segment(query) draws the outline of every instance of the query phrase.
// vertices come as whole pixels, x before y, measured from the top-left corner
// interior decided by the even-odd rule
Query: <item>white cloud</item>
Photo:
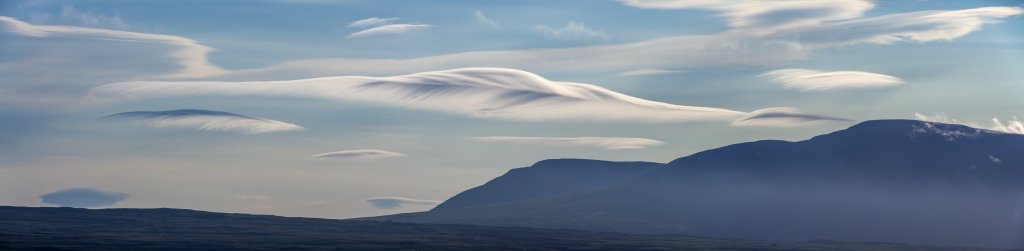
[[[485,25],[491,27],[497,27],[498,23],[495,21],[487,17],[482,11],[478,10],[477,9],[474,13],[474,17],[478,24]]]
[[[312,158],[322,158],[345,159],[355,159],[359,160],[366,159],[392,158],[405,156],[405,154],[400,153],[381,150],[371,149],[361,149],[357,150],[349,150],[330,152],[313,155]]]
[[[817,49],[856,44],[879,44],[899,42],[926,42],[960,37],[998,19],[1020,14],[1021,7],[991,7],[951,11],[923,11],[838,21],[849,14],[830,16],[829,11],[821,10],[827,18],[812,16],[816,25],[786,25],[782,28],[773,28],[769,33],[762,30],[737,29],[709,35],[675,36],[622,44],[566,48],[532,49],[501,51],[475,51],[407,59],[375,59],[341,58],[312,59],[287,62],[263,68],[237,71],[216,78],[231,80],[302,78],[352,74],[395,74],[411,71],[430,71],[457,68],[482,66],[512,68],[538,72],[605,73],[630,71],[638,69],[690,69],[773,65],[804,58]],[[783,15],[788,9],[773,9],[767,16]]]
[[[728,121],[745,116],[744,112],[718,108],[678,105],[652,101],[630,96],[590,84],[551,81],[537,75],[520,70],[497,68],[468,68],[444,71],[427,72],[391,77],[344,76],[284,81],[236,82],[122,82],[94,88],[93,93],[97,99],[108,100],[204,95],[304,97],[366,102],[418,109],[432,110],[483,118],[536,121],[565,120],[590,121],[667,122],[696,121]]]
[[[658,9],[700,9],[718,12],[728,18],[728,24],[732,27],[762,34],[766,34],[776,30],[805,26],[811,26],[830,21],[850,19],[862,16],[865,11],[872,9],[874,5],[869,1],[863,0],[826,1],[818,0],[759,1],[755,0],[619,0],[625,5],[639,8]]]
[[[1004,18],[1019,15],[1024,12],[1024,8],[1016,7],[985,7],[972,9],[941,11],[924,11],[901,13],[875,17],[832,22],[814,26],[801,27],[780,32],[771,36],[784,39],[798,39],[816,48],[821,48],[857,44],[891,44],[899,42],[918,42],[943,41],[956,39],[978,30],[984,25],[998,22]]]
[[[220,131],[237,132],[254,134],[302,130],[302,127],[289,123],[268,119],[252,117],[231,113],[216,111],[188,109],[181,110],[155,111],[141,111],[120,113],[108,116],[104,118],[119,119],[130,119],[148,126],[159,128],[167,127],[178,128],[188,128],[206,131]]]
[[[759,76],[769,78],[775,82],[781,84],[784,88],[802,91],[828,91],[852,89],[870,89],[890,87],[904,84],[903,80],[897,77],[869,72],[857,71],[837,71],[827,72],[805,69],[782,69],[778,70],[770,71]]]
[[[170,75],[169,77],[197,77],[208,76],[223,73],[224,70],[208,62],[206,56],[212,49],[206,46],[199,44],[193,40],[181,37],[165,35],[119,31],[102,29],[67,26],[32,25],[13,18],[0,16],[0,28],[7,32],[27,37],[45,38],[50,37],[61,37],[81,39],[122,41],[170,44],[179,48],[171,56],[177,59],[182,68],[179,72]]]
[[[942,113],[936,113],[932,115],[927,115],[919,113],[915,113],[914,115],[916,119],[924,121],[944,123],[959,124],[970,126],[976,128],[984,129],[1007,133],[1024,134],[1024,123],[1016,117],[1012,117],[1004,122],[998,118],[993,118],[988,121],[988,123],[978,123],[970,121],[963,121],[953,118],[951,118]]]
[[[0,39],[5,47],[16,48],[17,53],[8,53],[0,63],[0,104],[35,108],[58,109],[72,109],[80,107],[83,95],[90,88],[99,84],[143,78],[199,77],[221,74],[224,70],[208,62],[206,55],[213,49],[186,38],[173,36],[68,26],[34,25],[13,18],[0,16]]]
[[[827,116],[804,113],[794,108],[784,107],[770,108],[760,109],[749,113],[743,117],[734,121],[731,125],[738,126],[770,126],[781,127],[806,126],[828,122],[846,122],[851,120],[842,118]]]
[[[658,75],[664,75],[668,74],[681,73],[686,71],[680,70],[654,69],[641,69],[639,70],[635,70],[623,72],[616,74],[618,76],[637,76]]]
[[[377,26],[383,25],[390,24],[400,19],[396,17],[382,18],[376,17],[371,17],[369,18],[363,19],[351,22],[347,27],[354,28],[359,28]]]
[[[401,207],[405,205],[435,205],[441,203],[440,201],[430,200],[415,199],[399,197],[377,197],[364,200],[369,203],[374,207],[378,209],[395,209]]]
[[[548,37],[553,38],[584,39],[608,39],[609,37],[605,34],[603,30],[587,28],[583,22],[569,21],[564,27],[558,28],[554,28],[543,25],[537,25],[535,28],[538,32]]]
[[[401,34],[413,31],[426,29],[432,27],[432,25],[424,24],[389,24],[385,25],[371,28],[350,34],[346,37],[351,39],[356,38],[362,38],[374,36],[397,34]]]
[[[645,149],[652,146],[662,145],[664,142],[652,139],[644,138],[608,137],[525,137],[503,136],[487,136],[485,137],[471,137],[468,139],[484,142],[500,142],[549,145],[558,146],[581,146],[598,148],[607,150]]]

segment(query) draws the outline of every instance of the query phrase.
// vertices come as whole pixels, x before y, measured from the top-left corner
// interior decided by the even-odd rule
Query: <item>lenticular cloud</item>
[[[317,98],[374,103],[417,109],[432,110],[484,118],[533,121],[568,120],[652,122],[705,121],[729,121],[743,117],[747,113],[718,108],[678,105],[648,100],[630,96],[590,84],[551,81],[535,74],[519,70],[500,68],[465,68],[461,69],[418,73],[391,77],[342,76],[282,81],[225,82],[215,81],[177,82],[125,82],[106,85],[93,89],[93,95],[100,99],[127,99],[206,95],[296,97]]]
[[[304,129],[297,125],[274,120],[246,116],[227,112],[191,109],[183,109],[179,110],[157,111],[139,111],[114,114],[104,117],[111,119],[130,119],[148,126],[159,128],[167,127],[182,128],[187,128],[208,131],[226,131],[253,134],[301,130]]]
[[[781,84],[784,88],[802,91],[829,91],[851,89],[870,89],[891,87],[904,84],[903,80],[897,77],[875,73],[859,71],[840,71],[826,72],[804,69],[782,69],[767,72],[759,76],[772,79],[775,82]]]

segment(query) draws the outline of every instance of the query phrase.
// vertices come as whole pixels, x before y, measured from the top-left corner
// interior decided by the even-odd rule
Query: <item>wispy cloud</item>
[[[377,197],[364,200],[372,206],[378,209],[394,209],[399,208],[405,205],[435,205],[440,203],[440,201],[430,200],[415,199],[399,197]]]
[[[767,108],[754,111],[749,113],[743,117],[734,121],[732,124],[735,126],[762,126],[781,127],[804,126],[829,122],[849,122],[849,119],[820,115],[804,113],[794,108],[784,107],[779,107],[775,108]]]
[[[495,21],[487,17],[483,12],[479,10],[475,10],[474,13],[474,17],[478,24],[479,24],[491,27],[498,27],[498,23]]]
[[[400,153],[381,150],[371,149],[361,149],[357,150],[347,150],[323,153],[314,155],[313,154],[312,158],[319,158],[342,159],[362,160],[369,159],[392,158],[405,156],[405,154]]]
[[[373,77],[347,76],[285,81],[237,82],[126,82],[107,85],[96,88],[93,92],[98,99],[122,99],[204,95],[279,96],[306,97],[366,102],[446,112],[485,118],[540,121],[557,120],[619,121],[642,122],[727,121],[744,116],[744,112],[718,108],[677,105],[637,98],[589,84],[550,81],[540,76],[520,70],[497,68],[467,68],[445,71],[427,72],[391,77]]]
[[[238,71],[222,76],[222,79],[282,79],[351,74],[393,74],[409,71],[427,71],[484,65],[543,72],[605,73],[629,71],[639,69],[682,69],[715,68],[757,65],[772,65],[805,58],[814,50],[858,44],[880,44],[902,42],[926,42],[959,38],[999,19],[1020,14],[1021,7],[994,7],[947,11],[925,11],[894,14],[875,17],[847,19],[861,15],[860,8],[833,10],[830,2],[815,1],[822,6],[795,20],[786,19],[773,21],[787,24],[767,29],[744,29],[740,28],[710,35],[676,36],[622,44],[585,47],[466,52],[408,59],[377,59],[343,58],[313,59],[288,62],[263,68]],[[784,13],[801,9],[774,7],[758,16],[769,17],[788,17]]]
[[[371,28],[350,34],[346,37],[351,39],[358,38],[362,38],[374,36],[386,35],[401,34],[433,27],[432,25],[424,24],[389,24],[385,25]]]
[[[985,129],[1007,133],[1024,134],[1024,123],[1016,117],[1012,117],[1004,122],[998,118],[992,118],[986,123],[980,123],[969,121],[964,121],[949,117],[942,113],[936,113],[932,115],[927,115],[919,113],[915,113],[914,115],[917,120],[943,123],[962,124],[977,128]]]
[[[227,112],[191,109],[182,109],[180,110],[156,111],[139,111],[114,114],[104,117],[111,119],[130,119],[148,126],[159,128],[167,127],[182,128],[187,128],[208,131],[226,131],[253,134],[290,131],[302,130],[302,127],[289,123],[273,120],[246,116]]]
[[[571,21],[561,28],[554,28],[543,25],[537,25],[535,28],[538,32],[548,37],[552,38],[575,39],[608,39],[608,37],[603,30],[588,28],[583,22]]]
[[[61,37],[85,39],[144,42],[153,43],[161,43],[175,45],[179,49],[169,56],[176,58],[183,69],[167,77],[197,77],[213,75],[223,73],[223,69],[208,62],[206,55],[213,50],[190,39],[175,36],[121,31],[91,28],[67,26],[32,25],[13,18],[0,16],[0,29],[7,32],[23,36],[44,38],[49,37]]]
[[[118,192],[103,191],[92,188],[69,188],[42,195],[40,198],[44,203],[64,207],[95,208],[113,205],[130,197],[129,194]]]
[[[576,147],[578,146],[598,148],[606,150],[618,150],[641,149],[664,144],[664,142],[652,139],[644,138],[610,137],[526,137],[504,136],[487,136],[485,137],[470,137],[471,140],[485,142],[499,142],[548,145],[557,146],[567,146]]]
[[[383,25],[390,24],[396,21],[400,20],[400,18],[394,17],[383,18],[377,17],[369,17],[371,18],[362,19],[355,21],[351,22],[347,27],[354,28],[360,28],[378,26]]]
[[[702,9],[718,12],[728,18],[728,23],[731,27],[760,33],[766,33],[776,30],[804,26],[818,25],[824,22],[856,18],[862,16],[864,12],[874,7],[871,1],[863,0],[831,1],[805,0],[775,1],[731,1],[707,0],[619,0],[625,5],[639,8],[656,9]]]
[[[658,75],[662,75],[679,73],[686,72],[683,70],[678,70],[656,69],[641,69],[639,70],[635,70],[623,72],[616,74],[618,76],[637,76]]]
[[[119,16],[115,15],[107,15],[96,12],[92,10],[80,10],[71,5],[63,5],[59,18],[63,21],[89,27],[120,29],[128,29],[131,26]]]
[[[891,87],[904,84],[903,80],[897,77],[875,73],[859,71],[837,71],[827,72],[805,69],[782,69],[778,70],[770,71],[760,75],[762,77],[768,78],[788,89],[810,92],[817,91],[830,91],[854,89],[873,89]]]

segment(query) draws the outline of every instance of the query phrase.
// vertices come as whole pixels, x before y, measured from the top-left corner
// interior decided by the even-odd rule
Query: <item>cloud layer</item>
[[[373,206],[378,209],[395,209],[403,206],[404,205],[435,205],[440,203],[440,201],[428,200],[414,199],[399,197],[377,197],[364,200]]]
[[[499,142],[548,145],[557,146],[569,146],[576,147],[578,146],[598,148],[606,150],[615,150],[644,149],[650,147],[664,144],[664,142],[652,139],[644,138],[608,137],[524,137],[502,136],[488,136],[484,137],[470,137],[471,140],[483,142]]]
[[[130,195],[126,193],[103,191],[92,188],[69,188],[42,195],[40,198],[44,203],[64,207],[95,208],[113,205],[130,197]]]
[[[780,84],[785,88],[808,92],[823,91],[831,91],[853,89],[871,89],[891,87],[904,84],[903,80],[897,77],[881,74],[859,71],[837,71],[827,72],[805,69],[781,69],[763,73],[759,76],[771,79],[775,82]]]
[[[157,111],[140,111],[120,113],[103,117],[110,119],[130,119],[148,126],[159,128],[169,127],[176,128],[186,128],[207,131],[217,131],[236,132],[252,134],[279,132],[302,130],[303,128],[294,124],[273,120],[246,116],[227,112],[191,109],[183,109],[179,110]]]
[[[358,160],[373,159],[388,158],[401,157],[406,155],[401,153],[372,149],[360,149],[358,150],[347,150],[323,153],[310,156],[313,158],[336,159],[347,159]]]
[[[370,77],[348,76],[282,81],[236,82],[128,82],[107,85],[96,88],[93,92],[98,99],[122,99],[209,95],[306,97],[366,102],[468,115],[473,117],[533,121],[568,120],[599,121],[660,122],[701,121],[728,121],[745,116],[744,112],[718,108],[676,105],[637,98],[589,84],[550,81],[540,76],[520,70],[497,68],[468,68],[444,71],[427,72],[391,77]]]

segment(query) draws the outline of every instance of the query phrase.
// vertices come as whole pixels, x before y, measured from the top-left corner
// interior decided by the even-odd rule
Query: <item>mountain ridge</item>
[[[671,234],[775,240],[837,239],[867,241],[895,241],[934,244],[957,244],[1020,248],[1024,245],[1024,222],[1024,183],[1024,155],[1024,136],[949,124],[909,120],[875,120],[862,122],[845,129],[799,141],[764,140],[734,144],[700,152],[676,159],[645,174],[586,190],[554,196],[519,199],[498,199],[482,204],[373,218],[397,221],[561,228],[638,233]],[[631,162],[601,162],[627,170]],[[532,183],[526,180],[505,187],[531,187]],[[483,193],[475,196],[503,198],[498,195]],[[543,166],[535,166],[534,171],[544,171]],[[473,189],[486,190],[487,184]]]

